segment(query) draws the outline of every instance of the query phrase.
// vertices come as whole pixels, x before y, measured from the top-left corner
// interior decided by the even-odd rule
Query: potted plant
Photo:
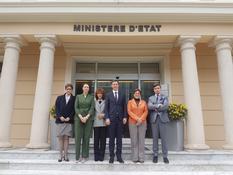
[[[52,150],[58,150],[59,146],[58,145],[58,140],[56,134],[56,122],[55,124],[56,116],[56,111],[55,106],[52,106],[50,109],[50,146]]]
[[[167,134],[168,140],[168,149],[174,151],[182,151],[184,148],[184,121],[187,115],[188,109],[187,111],[187,107],[185,104],[181,104],[171,103],[168,108],[168,113],[170,121],[168,124],[168,130]]]
[[[168,114],[171,121],[178,120],[184,120],[186,118],[187,112],[187,108],[185,104],[181,104],[171,103],[168,107]]]
[[[56,119],[56,113],[55,106],[52,106],[50,109],[50,118],[55,119]]]

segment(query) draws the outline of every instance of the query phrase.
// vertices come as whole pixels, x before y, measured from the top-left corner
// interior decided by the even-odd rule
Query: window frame
[[[2,69],[3,63],[3,59],[4,57],[0,55],[0,66],[1,64],[0,73],[0,78],[1,76]]]

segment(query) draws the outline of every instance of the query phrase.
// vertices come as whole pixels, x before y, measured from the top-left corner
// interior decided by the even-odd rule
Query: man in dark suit
[[[116,140],[117,147],[116,151],[117,161],[121,163],[125,163],[124,162],[121,156],[122,152],[122,143],[123,125],[126,124],[127,120],[127,116],[126,101],[125,95],[121,92],[119,90],[119,83],[117,80],[113,80],[111,84],[113,90],[106,95],[105,108],[105,114],[106,124],[109,125],[109,144],[110,158],[109,163],[114,163],[114,158],[115,154],[114,152],[115,142],[115,138]]]
[[[160,93],[161,88],[160,84],[155,84],[153,87],[154,92],[155,94],[149,97],[148,104],[148,108],[150,112],[150,121],[152,130],[153,140],[153,151],[154,155],[153,158],[153,162],[156,163],[158,162],[158,142],[159,136],[160,136],[162,144],[163,162],[168,164],[169,162],[168,157],[167,159],[168,153],[167,145],[166,130],[167,124],[169,121],[168,114],[167,109],[168,111],[168,98]]]

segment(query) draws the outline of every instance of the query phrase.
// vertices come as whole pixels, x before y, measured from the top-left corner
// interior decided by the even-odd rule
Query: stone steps
[[[149,175],[155,172],[158,174],[182,174],[180,173],[191,174],[195,173],[202,174],[233,174],[233,151],[214,150],[198,151],[191,151],[169,152],[169,156],[170,164],[164,164],[160,155],[158,164],[152,163],[152,152],[146,150],[146,160],[144,164],[136,163],[138,164],[133,163],[130,158],[130,151],[123,149],[123,157],[125,161],[125,164],[121,164],[115,161],[113,165],[108,163],[109,154],[106,154],[106,160],[102,162],[97,162],[93,161],[93,153],[89,154],[91,155],[88,161],[84,163],[76,163],[74,151],[70,153],[70,162],[56,162],[59,154],[58,151],[48,150],[34,150],[23,148],[19,149],[0,149],[0,175],[5,174],[42,174],[62,174],[69,172],[68,174],[93,174],[97,175],[101,173],[103,175],[108,173],[120,175],[127,174],[141,175],[145,174]]]
[[[108,161],[101,162],[97,162],[90,160],[84,163],[76,163],[76,161],[64,162],[59,163],[57,160],[33,160],[27,159],[29,160],[23,159],[7,159],[5,160],[0,160],[0,169],[3,170],[59,170],[64,171],[62,170],[75,171],[106,171],[117,172],[120,170],[127,172],[135,171],[138,172],[143,172],[164,171],[168,172],[189,171],[226,171],[233,172],[233,162],[230,160],[224,160],[220,161],[212,160],[207,161],[203,160],[199,160],[179,161],[181,160],[171,161],[168,165],[163,163],[161,160],[156,164],[152,163],[151,161],[147,161],[143,164],[136,164],[130,161],[126,160],[124,165],[117,162],[113,164],[109,164]]]
[[[108,174],[115,175],[155,175],[155,172],[147,172],[149,171],[141,172],[132,171],[130,172],[125,172],[121,171],[115,172],[104,171],[94,172],[88,171],[90,172],[84,171],[79,171],[77,174],[77,171],[73,171],[61,170],[62,171],[54,170],[40,170],[36,171],[32,170],[1,170],[0,173],[2,175],[65,175],[63,174],[70,175],[110,175]],[[195,172],[191,171],[179,172],[172,172],[156,171],[156,175],[199,175],[233,175],[233,172],[215,171],[201,171]]]
[[[43,150],[39,149],[37,150],[33,149],[21,148],[16,149],[12,148],[13,149],[0,149],[0,160],[9,159],[32,159],[41,160],[39,159],[48,160],[57,160],[58,156],[59,156],[59,152],[55,150]],[[169,151],[169,159],[172,160],[183,160],[181,161],[190,160],[233,160],[233,151],[226,151],[228,150],[223,151],[217,150],[207,150],[203,151],[199,150],[201,151],[178,151],[180,152]],[[126,160],[130,160],[131,152],[130,150],[125,150],[123,147],[122,153],[122,157]],[[145,150],[145,159],[148,160],[152,160],[152,150]],[[70,149],[69,153],[69,157],[71,160],[75,160],[75,151]],[[93,149],[90,150],[90,155],[89,160],[93,160],[94,155],[93,154]],[[109,159],[109,152],[110,151],[106,150],[105,159]]]

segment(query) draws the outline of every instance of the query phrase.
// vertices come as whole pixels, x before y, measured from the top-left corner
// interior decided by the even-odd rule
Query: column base
[[[233,144],[225,144],[224,146],[223,144],[223,149],[229,150],[233,150]]]
[[[30,143],[26,145],[26,148],[35,149],[49,149],[50,147],[51,146],[47,143],[38,143],[40,144],[36,143]]]
[[[196,150],[205,150],[209,149],[209,146],[205,144],[188,144],[184,146],[185,149]]]
[[[7,148],[12,147],[12,144],[9,142],[0,142],[0,148]]]

